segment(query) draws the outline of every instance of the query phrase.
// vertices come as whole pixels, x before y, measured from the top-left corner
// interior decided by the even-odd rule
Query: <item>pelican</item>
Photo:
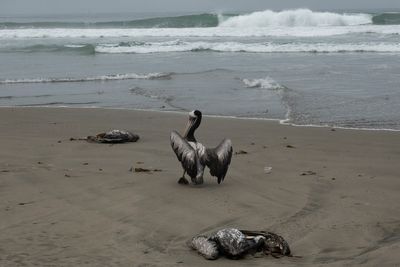
[[[88,136],[86,139],[87,141],[101,143],[120,143],[131,142],[135,142],[139,140],[139,136],[136,134],[123,130],[113,130],[111,131],[97,134],[96,136]]]
[[[287,256],[291,257],[291,252],[288,243],[280,236],[271,232],[261,231],[253,231],[239,230],[235,228],[226,228],[218,231],[208,237],[203,235],[193,237],[188,244],[193,250],[195,250],[205,258],[209,260],[216,260],[220,255],[224,255],[232,259],[239,259],[243,257],[247,254],[253,254],[257,252],[262,252],[267,255],[271,255],[275,257]]]
[[[184,174],[186,173],[190,176],[193,183],[196,184],[203,184],[203,177],[205,166],[207,166],[210,170],[210,175],[217,177],[219,185],[225,178],[232,156],[232,145],[230,139],[224,139],[216,148],[207,148],[196,140],[194,135],[195,131],[200,125],[202,118],[202,113],[198,110],[194,110],[189,113],[189,118],[183,137],[177,131],[172,131],[170,139],[172,148],[174,151],[184,170],[182,177],[179,179],[178,183],[183,184],[189,184]]]

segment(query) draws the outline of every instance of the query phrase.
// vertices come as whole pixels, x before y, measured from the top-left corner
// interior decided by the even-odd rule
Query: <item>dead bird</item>
[[[85,139],[90,142],[105,143],[120,143],[131,142],[135,142],[139,140],[139,135],[133,133],[125,130],[113,130],[104,133],[100,133],[95,136],[89,136]]]
[[[262,252],[267,255],[271,255],[275,257],[291,256],[291,252],[288,243],[280,236],[271,232],[261,231],[257,231],[239,230],[235,228],[226,228],[218,231],[209,236],[201,235],[193,237],[188,244],[193,250],[195,250],[205,258],[209,260],[214,260],[223,255],[231,259],[239,259],[248,254],[254,254],[258,252]]]

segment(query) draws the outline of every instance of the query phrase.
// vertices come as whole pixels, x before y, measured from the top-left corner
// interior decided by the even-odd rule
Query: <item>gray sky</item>
[[[191,12],[212,11],[216,12],[245,11],[271,9],[278,10],[292,8],[308,8],[316,10],[323,10],[332,9],[336,10],[349,9],[365,10],[368,9],[388,9],[386,8],[400,9],[400,0],[279,0],[182,0],[0,0],[0,14],[40,14],[71,13],[103,13],[126,12],[172,12],[187,11]]]

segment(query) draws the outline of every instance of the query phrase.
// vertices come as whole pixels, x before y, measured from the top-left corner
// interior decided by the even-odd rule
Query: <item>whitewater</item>
[[[394,14],[382,14],[374,16],[370,14],[341,14],[329,12],[316,12],[306,9],[300,9],[277,12],[268,10],[241,15],[207,14],[126,21],[94,22],[90,23],[78,22],[26,22],[20,23],[0,22],[0,39],[27,38],[83,38],[128,37],[246,37],[288,36],[299,37],[327,36],[360,33],[400,34],[400,14],[391,20],[385,20],[382,16],[392,18]],[[373,23],[379,18],[380,23]],[[387,23],[389,25],[381,25]]]
[[[383,26],[375,25],[360,25],[358,26],[327,26],[307,27],[303,26],[289,27],[257,27],[239,28],[231,27],[199,28],[165,28],[143,29],[122,29],[118,28],[112,29],[73,29],[67,28],[45,29],[6,29],[0,30],[0,38],[5,39],[32,38],[41,38],[45,39],[52,38],[105,38],[118,37],[122,38],[133,37],[270,37],[283,37],[287,36],[298,37],[319,37],[350,34],[370,34],[372,33],[390,35],[396,35],[400,34],[400,25]]]
[[[189,110],[196,107],[211,115],[246,117],[283,120],[298,125],[325,125],[356,128],[391,129],[400,129],[400,79],[398,75],[400,71],[400,13],[396,11],[388,12],[323,12],[306,9],[276,11],[268,10],[234,14],[214,13],[192,14],[151,14],[143,15],[131,13],[122,16],[86,17],[0,17],[0,106],[59,106],[121,108],[132,108],[177,111]]]

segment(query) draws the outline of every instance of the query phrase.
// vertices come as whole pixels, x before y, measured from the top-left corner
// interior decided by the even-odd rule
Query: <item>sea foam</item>
[[[79,82],[102,81],[120,80],[137,79],[167,79],[171,77],[172,73],[152,73],[144,74],[129,73],[125,74],[113,74],[97,76],[78,78],[38,78],[16,79],[12,79],[0,80],[0,84],[10,84],[31,83],[52,83],[75,82]]]
[[[256,79],[242,79],[242,81],[247,88],[260,88],[273,90],[284,89],[285,87],[281,85],[271,78],[269,77],[264,77],[266,78]]]
[[[125,38],[148,37],[174,37],[178,38],[185,37],[276,37],[316,37],[355,34],[400,34],[400,25],[354,25],[350,26],[336,26],[314,27],[305,26],[287,27],[250,27],[246,28],[238,27],[225,27],[199,28],[161,28],[139,29],[122,29],[118,28],[114,29],[105,28],[101,29],[76,29],[72,28],[64,29],[6,29],[0,30],[0,39],[21,39],[32,38],[36,40],[42,39],[61,38]]]
[[[372,16],[367,14],[342,14],[327,12],[314,12],[308,9],[298,9],[296,10],[289,10],[278,12],[276,12],[269,10],[254,12],[250,14],[237,16],[226,19],[219,24],[220,27],[242,27],[250,28],[257,27],[266,27],[277,26],[292,27],[305,26],[309,27],[328,26],[347,26],[367,24],[372,24]]]
[[[94,48],[96,53],[135,53],[139,54],[177,52],[200,52],[204,51],[223,52],[237,52],[260,53],[319,53],[372,52],[378,52],[382,53],[393,52],[400,52],[400,43],[382,43],[378,42],[360,43],[304,43],[300,42],[288,43],[277,43],[273,42],[253,43],[231,42],[207,42],[203,41],[195,42],[188,42],[176,40],[177,41],[159,42],[148,42],[139,44],[135,43],[129,44],[108,44],[98,45]]]

